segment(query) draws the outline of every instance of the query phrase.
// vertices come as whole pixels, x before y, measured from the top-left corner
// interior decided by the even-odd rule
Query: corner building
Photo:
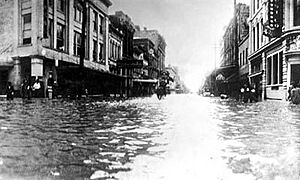
[[[73,82],[77,79],[75,70],[79,63],[79,53],[81,41],[81,34],[83,15],[83,8],[77,0],[0,0],[0,93],[3,94],[5,86],[8,81],[12,82],[16,91],[20,90],[21,84],[24,79],[30,80],[37,77],[42,81],[45,88],[43,92],[46,92],[47,82],[50,73],[52,73],[55,80],[60,87],[68,86],[68,82]],[[108,0],[90,0],[87,4],[86,42],[84,42],[86,47],[86,55],[84,65],[86,71],[105,72],[109,73],[108,50],[108,29],[109,25],[108,14],[108,8],[113,4]]]
[[[251,10],[249,24],[250,29],[249,38],[249,45],[250,49],[249,58],[249,78],[251,83],[255,83],[262,89],[261,94],[264,99],[276,99],[283,100],[287,98],[287,91],[292,82],[298,83],[300,80],[300,6],[300,0],[276,0],[272,1],[260,0],[251,0]],[[270,9],[274,9],[277,11],[274,14],[270,13]]]

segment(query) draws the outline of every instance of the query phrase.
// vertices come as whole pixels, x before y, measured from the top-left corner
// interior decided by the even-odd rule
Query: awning
[[[156,83],[159,81],[156,79],[133,79],[133,82],[137,82],[150,83]]]

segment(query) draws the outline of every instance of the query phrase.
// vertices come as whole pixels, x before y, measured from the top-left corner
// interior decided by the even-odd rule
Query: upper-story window
[[[295,0],[293,1],[294,3],[294,26],[300,26],[300,0]]]
[[[78,22],[82,22],[83,12],[82,8],[78,5],[75,5],[74,8],[74,20]]]
[[[97,31],[97,17],[98,15],[96,11],[93,11],[93,29],[96,33]]]
[[[74,31],[73,50],[74,55],[78,56],[80,55],[81,41],[81,34],[75,31]]]
[[[64,25],[58,23],[57,26],[57,42],[56,46],[58,47],[56,47],[58,50],[65,51],[65,27]]]
[[[49,7],[52,8],[54,7],[54,0],[48,0],[49,4]]]
[[[104,21],[103,23],[104,19],[100,14],[99,19],[99,30],[100,34],[103,34],[103,27]]]
[[[64,13],[66,10],[66,1],[64,0],[57,0],[57,10],[58,10]]]
[[[22,44],[31,44],[31,34],[32,36],[31,32],[32,34],[31,29],[31,13],[27,14],[22,15],[23,27],[23,37],[22,37],[23,39]]]

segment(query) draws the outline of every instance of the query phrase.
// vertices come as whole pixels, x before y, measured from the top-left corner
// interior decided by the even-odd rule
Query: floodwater
[[[196,180],[200,179],[215,180],[299,180],[300,107],[281,101],[270,101],[248,104],[216,98],[208,98],[195,95],[171,95],[160,101],[156,97],[146,98],[140,98],[124,101],[113,101],[109,102],[95,101],[88,101],[36,100],[28,101],[16,100],[12,102],[0,101],[0,180],[76,180],[102,179],[139,180],[180,180],[185,179]]]

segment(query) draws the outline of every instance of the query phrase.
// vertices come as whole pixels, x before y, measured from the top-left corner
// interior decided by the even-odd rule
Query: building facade
[[[254,83],[260,82],[262,89],[262,96],[266,99],[278,99],[283,100],[287,98],[287,92],[289,87],[293,82],[297,84],[300,79],[300,65],[300,50],[298,44],[299,44],[300,22],[300,1],[294,0],[285,0],[281,1],[277,0],[273,1],[263,1],[251,0],[251,14],[249,23],[250,29],[249,43],[250,51],[250,55],[249,59],[250,63],[250,81]]]
[[[239,42],[239,74],[240,86],[244,85],[245,84],[249,84],[249,78],[248,80],[249,70],[248,56],[249,50],[249,36],[247,35],[244,39]]]
[[[239,90],[241,85],[240,78],[244,78],[243,74],[245,67],[243,67],[247,62],[245,52],[243,56],[239,54],[242,49],[246,52],[245,42],[247,39],[248,29],[247,20],[249,16],[249,7],[245,4],[240,3],[238,4],[234,4],[234,16],[227,27],[223,36],[222,58],[219,69],[215,70],[214,75],[215,81],[213,84],[215,85],[214,90],[215,95],[224,94],[235,96]]]
[[[79,0],[10,0],[12,1],[1,0],[0,3],[0,58],[1,66],[0,70],[1,88],[1,92],[3,95],[3,88],[8,81],[12,82],[16,91],[20,90],[22,81],[26,79],[30,81],[35,78],[41,79],[44,89],[46,93],[47,81],[50,72],[52,74],[59,87],[67,87],[69,81],[76,84],[78,72],[75,70],[79,63],[80,46],[82,42],[81,36],[83,16],[83,7]],[[90,70],[97,72],[105,72],[109,73],[108,48],[108,29],[109,25],[108,14],[108,8],[113,4],[108,0],[90,0],[86,5],[87,13],[85,49],[85,56],[84,65],[86,72]],[[93,77],[97,75],[93,71]],[[93,84],[98,82],[89,82]],[[94,89],[95,93],[98,90]]]
[[[142,31],[139,26],[136,26],[136,31],[134,35],[134,38],[137,39],[149,39],[154,45],[155,46],[151,49],[149,49],[149,53],[151,54],[148,64],[149,62],[149,75],[151,78],[155,78],[158,79],[161,74],[165,69],[165,55],[166,43],[162,35],[156,30],[149,30],[146,28],[145,27]]]

